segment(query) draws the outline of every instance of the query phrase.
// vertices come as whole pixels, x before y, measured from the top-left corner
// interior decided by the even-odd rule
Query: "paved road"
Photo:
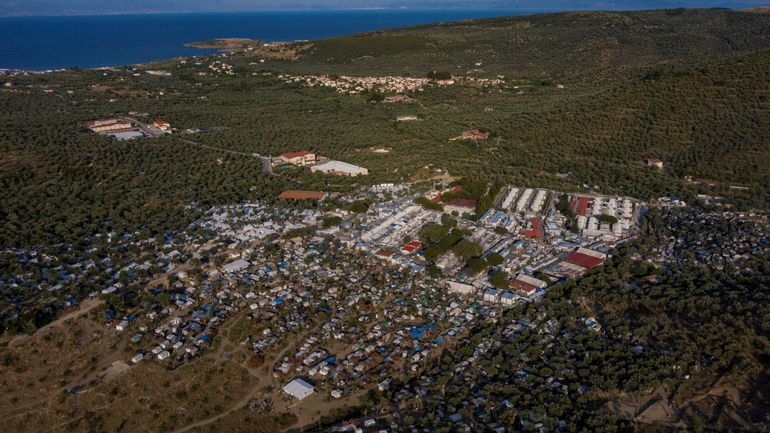
[[[134,118],[125,116],[123,116],[118,118],[127,121],[137,125],[137,128],[146,135],[150,137],[157,136],[161,134],[158,130],[153,127],[152,128],[145,123],[141,122]]]
[[[262,169],[265,174],[273,175],[275,174],[272,169],[272,165],[271,161],[269,157],[262,156],[257,153],[249,153],[236,151],[229,149],[222,148],[206,145],[182,138],[178,138],[184,143],[212,150],[235,155],[243,156],[252,157],[260,159],[262,165]]]

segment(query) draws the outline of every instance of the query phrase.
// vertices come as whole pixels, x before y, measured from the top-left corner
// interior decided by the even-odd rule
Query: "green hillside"
[[[406,180],[425,175],[426,166],[508,183],[583,191],[587,186],[649,199],[672,193],[691,199],[696,192],[719,195],[738,207],[768,207],[770,178],[770,105],[770,14],[715,10],[676,10],[620,13],[576,13],[524,16],[407,28],[318,41],[296,60],[258,62],[247,52],[223,59],[234,66],[235,76],[211,75],[207,65],[219,57],[203,57],[198,65],[171,60],[147,67],[172,72],[172,77],[155,77],[127,67],[111,71],[76,71],[11,77],[12,87],[0,89],[0,190],[0,244],[12,246],[77,240],[97,232],[146,230],[150,233],[183,225],[193,217],[184,206],[274,199],[279,191],[290,186],[344,192],[368,183]],[[306,73],[424,75],[434,69],[462,77],[505,75],[504,84],[487,88],[466,84],[428,88],[414,95],[417,104],[371,104],[366,95],[349,95],[281,80],[279,74]],[[196,146],[175,136],[120,143],[83,131],[84,122],[134,111],[169,120],[175,128],[216,127],[213,133],[195,135]],[[356,180],[331,179],[299,170],[265,176],[251,153],[270,155],[301,148],[368,167],[372,175]],[[476,144],[448,141],[469,128],[485,128],[493,134],[489,141]],[[644,159],[662,158],[666,166],[661,172],[644,167]],[[417,115],[424,121],[401,124],[393,120],[403,114]],[[374,154],[370,148],[386,146],[394,150],[388,154]],[[686,184],[684,175],[712,183]]]
[[[543,77],[575,80],[581,78],[589,80],[617,70],[655,65],[661,62],[688,60],[704,56],[710,57],[767,47],[770,43],[770,31],[767,14],[753,14],[721,9],[682,9],[632,12],[584,12],[532,15],[466,21],[368,33],[319,41],[292,68],[340,74],[403,74],[422,75],[430,69],[444,70],[460,76],[478,68],[477,74],[485,76],[504,75],[510,78],[529,78]]]

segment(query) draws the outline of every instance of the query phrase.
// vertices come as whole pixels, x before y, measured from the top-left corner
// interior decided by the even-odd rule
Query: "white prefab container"
[[[543,190],[539,190],[534,199],[530,208],[531,212],[539,212],[542,208],[545,201],[546,195],[546,191]]]
[[[448,285],[449,287],[449,291],[453,293],[464,294],[462,295],[467,295],[471,294],[476,291],[475,287],[469,284],[462,283],[454,281],[449,281]]]
[[[517,203],[517,209],[518,211],[522,211],[526,209],[527,207],[527,203],[528,203],[533,192],[533,190],[531,189],[526,189],[519,199]]]
[[[501,206],[502,209],[505,210],[509,209],[513,203],[518,194],[519,190],[518,188],[512,188],[508,193],[502,203]]]
[[[122,321],[116,325],[116,331],[121,332],[127,329],[129,322],[126,320],[124,320]]]

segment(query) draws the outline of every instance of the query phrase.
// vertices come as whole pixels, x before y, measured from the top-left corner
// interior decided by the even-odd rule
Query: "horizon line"
[[[0,18],[46,18],[69,17],[117,16],[136,15],[192,15],[215,14],[258,13],[292,13],[315,12],[397,12],[444,11],[448,12],[457,11],[522,12],[533,14],[550,13],[562,13],[591,11],[624,12],[682,9],[696,10],[701,9],[723,9],[735,11],[745,11],[765,7],[759,6],[739,9],[725,6],[716,6],[712,7],[667,7],[641,8],[637,9],[631,8],[605,8],[599,7],[569,8],[564,9],[556,8],[533,9],[516,7],[506,8],[470,7],[443,8],[439,7],[432,8],[428,7],[413,8],[401,7],[335,8],[306,8],[284,9],[239,9],[216,11],[203,11],[199,10],[181,11],[113,11],[85,13],[80,12],[74,13],[46,14],[23,13],[7,15],[0,13]]]

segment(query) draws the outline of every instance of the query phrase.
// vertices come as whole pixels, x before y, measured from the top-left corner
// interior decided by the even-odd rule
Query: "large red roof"
[[[475,208],[476,204],[476,200],[469,199],[465,199],[457,198],[459,199],[454,199],[446,203],[447,206],[451,206],[469,208]]]
[[[523,292],[527,294],[533,294],[537,289],[537,287],[533,285],[524,282],[516,279],[515,279],[510,282],[512,287],[516,290]]]
[[[578,204],[576,212],[577,215],[585,216],[586,214],[587,207],[589,202],[587,197],[580,197],[578,200]]]
[[[604,260],[601,258],[595,257],[585,254],[579,252],[575,252],[566,257],[565,261],[585,268],[590,269],[603,264]]]
[[[411,253],[418,249],[421,245],[422,244],[418,241],[413,241],[405,245],[401,250],[402,252],[407,253]]]
[[[280,155],[285,158],[290,159],[312,155],[312,153],[307,151],[299,151],[295,152],[287,152]]]
[[[530,238],[535,238],[541,240],[543,239],[543,233],[541,224],[539,219],[533,217],[530,220],[533,229],[522,231],[523,236]]]
[[[389,258],[393,256],[394,254],[395,253],[382,249],[375,253],[375,256],[382,258]]]

